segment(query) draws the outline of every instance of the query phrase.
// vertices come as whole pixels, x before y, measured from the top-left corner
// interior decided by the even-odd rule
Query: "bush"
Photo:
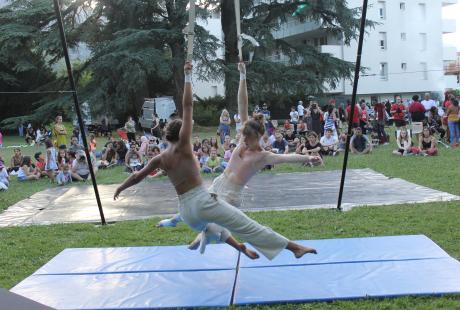
[[[198,97],[194,105],[194,120],[198,125],[205,126],[219,126],[219,120],[221,112],[221,107],[225,105],[224,97],[218,96],[215,97],[211,97],[203,99],[199,98]]]

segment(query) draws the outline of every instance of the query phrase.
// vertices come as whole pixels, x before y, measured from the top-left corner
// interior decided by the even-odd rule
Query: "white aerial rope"
[[[242,49],[243,43],[243,39],[250,41],[253,46],[258,47],[259,43],[251,36],[244,34],[241,33],[241,28],[240,7],[240,0],[234,0],[235,11],[236,25],[237,35],[237,39],[238,57],[240,62],[244,61],[243,60]]]
[[[193,56],[194,39],[195,33],[194,34],[195,20],[196,16],[195,15],[195,0],[190,0],[189,5],[189,21],[187,26],[184,30],[184,34],[186,34],[187,38],[187,47],[186,62],[192,62]]]

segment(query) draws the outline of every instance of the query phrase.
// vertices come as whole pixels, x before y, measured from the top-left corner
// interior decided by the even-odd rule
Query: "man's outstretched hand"
[[[319,156],[309,156],[309,158],[308,162],[312,163],[314,165],[319,165],[324,166],[324,164],[322,158]]]
[[[184,74],[187,75],[191,75],[192,73],[193,66],[191,62],[186,62],[184,66]]]
[[[241,74],[246,74],[246,67],[244,62],[239,62],[238,65],[238,69]]]
[[[115,192],[114,195],[114,200],[117,200],[118,199],[120,194],[122,191],[120,187],[118,187]]]

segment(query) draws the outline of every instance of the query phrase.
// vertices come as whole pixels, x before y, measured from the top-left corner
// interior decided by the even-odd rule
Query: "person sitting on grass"
[[[41,176],[47,176],[45,168],[46,164],[44,154],[43,156],[42,152],[38,152],[34,154],[34,157],[36,161],[35,163],[35,167],[36,167],[39,172],[40,170]]]
[[[344,152],[346,148],[347,135],[344,133],[343,133],[339,136],[338,147],[337,152]]]
[[[29,156],[25,156],[24,155],[23,160],[17,173],[18,180],[21,182],[31,180],[38,180],[40,177],[40,172],[36,170],[37,169],[32,167],[31,157]]]
[[[125,158],[128,151],[128,150],[125,143],[121,140],[114,142],[114,149],[116,153],[117,163],[119,165],[124,165],[125,163]]]
[[[275,135],[276,139],[273,143],[272,146],[272,152],[279,154],[288,154],[289,150],[288,143],[279,132]]]
[[[396,142],[398,149],[393,151],[394,156],[395,155],[402,156],[406,156],[410,154],[411,154],[412,144],[411,138],[409,134],[408,133],[407,129],[403,128],[399,131],[399,134],[396,140]]]
[[[224,144],[223,142],[222,147],[224,151],[224,152],[229,150],[230,148],[231,141],[231,137],[228,135],[227,134],[224,138]]]
[[[117,154],[114,148],[112,143],[108,143],[107,146],[104,151],[101,158],[101,162],[99,166],[99,168],[107,168],[116,165],[117,161]]]
[[[57,184],[61,186],[68,184],[72,182],[72,173],[70,169],[70,165],[68,163],[60,165],[58,175],[57,173],[56,180]]]
[[[23,157],[20,149],[18,148],[14,148],[14,154],[11,159],[11,164],[9,170],[8,168],[8,173],[14,172],[14,175],[20,169],[23,159]]]
[[[73,160],[72,167],[72,176],[73,180],[78,181],[85,181],[89,178],[90,172],[85,152],[84,151],[80,151],[75,154],[75,159]],[[94,161],[92,157],[91,159],[92,164],[93,162],[93,167],[95,174],[97,170],[94,165]]]
[[[228,146],[230,147],[229,149],[225,151],[224,156],[224,160],[223,165],[226,166],[226,165],[229,161],[235,148],[236,148],[236,144],[234,143],[232,143]]]
[[[210,155],[210,152],[209,147],[207,144],[203,144],[202,147],[199,152],[199,156],[198,158],[200,165],[200,167],[203,167],[205,163],[208,159]]]
[[[327,155],[335,156],[337,152],[338,141],[336,137],[333,134],[333,129],[329,128],[325,130],[325,134],[320,140],[322,154]]]
[[[300,136],[299,142],[296,149],[295,153],[298,154],[302,154],[303,147],[304,149],[305,147],[307,142],[307,138],[304,136]]]
[[[148,164],[148,162],[157,156],[159,156],[161,153],[160,148],[157,146],[150,146],[147,155],[147,161],[144,166]],[[154,177],[165,176],[166,174],[162,169],[158,168],[149,173],[149,177]]]
[[[198,157],[198,153],[201,148],[202,145],[199,136],[195,136],[194,139],[193,147],[193,151],[196,157],[197,155]]]
[[[6,168],[3,161],[0,161],[0,190],[7,190],[9,186],[9,176]]]
[[[311,156],[315,156],[320,157],[321,145],[318,141],[318,137],[316,133],[314,132],[310,132],[307,137],[307,141],[304,148],[302,150],[302,154],[305,154]]]
[[[361,155],[366,154],[370,154],[372,151],[372,145],[368,137],[367,136],[362,134],[362,130],[359,126],[354,129],[354,134],[351,138],[350,143],[350,149],[353,155],[354,154]]]
[[[224,167],[222,165],[222,160],[221,158],[217,156],[217,152],[216,148],[212,147],[210,152],[210,156],[204,164],[202,168],[202,172],[205,173],[220,173],[224,171]]]
[[[132,172],[141,170],[143,166],[142,165],[142,155],[139,153],[138,149],[138,145],[134,142],[130,142],[130,147],[125,157],[125,164],[127,168],[127,172]]]
[[[79,144],[79,142],[78,137],[72,135],[70,143],[69,151],[77,152],[83,150],[83,146]]]
[[[437,145],[437,141],[433,135],[431,133],[430,129],[426,127],[422,130],[422,134],[419,140],[419,146],[417,147],[413,147],[411,152],[417,155],[430,156],[436,156],[438,153]]]

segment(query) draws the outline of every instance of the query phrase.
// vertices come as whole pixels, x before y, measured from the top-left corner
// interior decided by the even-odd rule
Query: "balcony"
[[[321,45],[319,48],[320,52],[323,53],[331,54],[332,56],[337,58],[342,59],[342,47],[339,45]]]
[[[292,20],[281,25],[280,29],[273,32],[274,39],[283,39],[306,33],[317,30],[321,27],[317,22],[309,21],[301,22],[297,20]]]
[[[443,19],[442,22],[442,30],[443,34],[451,33],[455,33],[456,31],[456,20],[454,19]]]
[[[442,0],[442,6],[446,6],[456,4],[459,2],[456,0]]]
[[[460,66],[459,62],[455,61],[452,61],[444,65],[444,69],[445,75],[459,75],[460,73]]]
[[[457,60],[457,48],[452,46],[444,46],[443,49],[443,60],[446,61],[453,61]]]

